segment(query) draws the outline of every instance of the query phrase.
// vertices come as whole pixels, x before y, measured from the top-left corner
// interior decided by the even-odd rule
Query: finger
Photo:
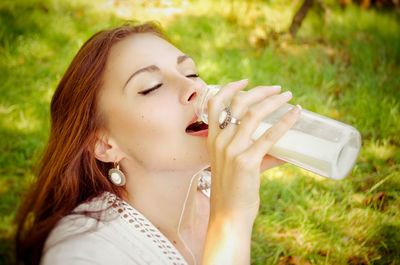
[[[252,89],[244,93],[236,93],[232,100],[231,109],[232,117],[236,118],[240,120],[245,113],[249,107],[263,100],[267,97],[274,95],[280,92],[281,86],[261,86]],[[226,144],[231,141],[237,130],[237,125],[233,124],[230,124],[219,133],[218,138]]]
[[[252,141],[252,136],[254,132],[260,124],[261,121],[267,116],[272,113],[278,108],[285,103],[289,101],[292,97],[292,93],[287,91],[287,92],[277,95],[272,96],[260,102],[251,108],[245,115],[241,120],[240,126],[231,142],[239,146],[242,150],[246,150]]]
[[[280,86],[260,86],[250,90],[245,93],[236,93],[232,99],[231,105],[230,105],[232,113],[235,118],[241,119],[242,117],[247,111],[249,107],[267,98],[280,92],[281,88]]]
[[[226,106],[227,102],[230,102],[232,98],[236,92],[244,89],[248,85],[248,80],[244,79],[239,81],[230,83],[222,87],[214,97],[210,98],[207,105],[208,111],[209,128],[208,131],[208,139],[214,140],[216,136],[220,131],[219,124],[219,116],[221,112]]]
[[[301,110],[301,106],[297,105],[286,114],[280,121],[275,124],[270,128],[258,139],[255,142],[249,149],[245,151],[246,156],[252,157],[261,164],[262,158],[269,152],[271,148],[297,121],[300,115]]]

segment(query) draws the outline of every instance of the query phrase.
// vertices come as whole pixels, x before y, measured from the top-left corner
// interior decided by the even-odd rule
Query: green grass
[[[299,103],[305,108],[351,124],[360,130],[363,138],[363,146],[358,162],[350,175],[342,181],[330,181],[289,165],[266,172],[262,178],[262,205],[254,228],[252,248],[252,264],[400,264],[400,92],[400,17],[394,11],[362,10],[352,6],[343,10],[330,3],[329,10],[323,17],[316,11],[311,12],[303,24],[296,39],[275,33],[286,28],[296,7],[289,1],[273,1],[269,4],[255,1],[251,4],[203,1],[191,3],[175,14],[168,15],[166,7],[160,4],[142,6],[120,1],[122,7],[106,6],[110,1],[8,1],[0,3],[0,234],[0,264],[12,264],[12,237],[15,228],[12,224],[16,208],[23,193],[34,178],[33,168],[45,144],[49,127],[49,103],[53,92],[64,71],[81,44],[96,31],[106,27],[123,24],[124,19],[159,20],[176,45],[196,59],[202,77],[209,83],[222,83],[248,77],[252,86],[263,84],[280,84],[294,93],[293,103]],[[171,1],[176,8],[181,1]]]

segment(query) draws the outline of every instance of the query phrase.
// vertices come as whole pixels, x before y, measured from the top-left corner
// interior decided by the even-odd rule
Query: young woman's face
[[[103,87],[99,100],[99,108],[106,121],[106,129],[109,135],[113,139],[123,155],[123,162],[128,163],[133,162],[147,170],[160,171],[185,170],[202,168],[208,164],[209,160],[206,145],[206,136],[193,136],[185,132],[186,127],[192,122],[195,116],[194,104],[200,90],[204,89],[206,85],[202,79],[197,76],[198,72],[193,60],[168,42],[150,33],[140,33],[126,38],[114,46],[111,50],[107,64]]]

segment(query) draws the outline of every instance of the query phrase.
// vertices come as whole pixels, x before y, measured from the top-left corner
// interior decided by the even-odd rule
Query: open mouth
[[[197,121],[195,122],[190,124],[186,129],[186,133],[196,132],[203,131],[208,129],[208,125],[202,121]]]

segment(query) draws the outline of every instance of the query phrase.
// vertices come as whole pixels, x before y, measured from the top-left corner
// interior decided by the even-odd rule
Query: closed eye
[[[161,83],[156,85],[155,86],[143,91],[138,92],[138,94],[145,95],[146,95],[155,90],[159,88],[164,84]],[[191,75],[187,75],[186,77],[191,78],[197,78],[200,76],[197,74],[189,74]]]
[[[138,92],[138,94],[146,95],[151,92],[157,89],[163,85],[164,84],[160,83],[146,90]]]
[[[190,74],[192,75],[188,75],[185,77],[192,78],[196,78],[200,76],[197,74]]]

